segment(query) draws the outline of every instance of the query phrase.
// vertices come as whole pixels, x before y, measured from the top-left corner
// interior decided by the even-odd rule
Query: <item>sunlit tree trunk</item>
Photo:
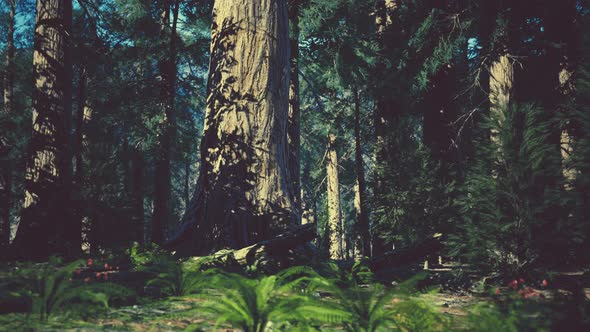
[[[34,69],[35,85],[33,93],[33,131],[29,145],[25,184],[25,198],[21,220],[14,244],[17,255],[38,259],[57,253],[69,256],[77,256],[80,251],[81,234],[71,227],[72,220],[70,202],[72,172],[70,143],[72,80],[71,47],[72,5],[71,1],[37,0],[37,9],[34,48]]]
[[[328,149],[326,157],[327,185],[328,209],[328,230],[327,230],[329,241],[329,254],[331,259],[342,259],[344,254],[343,239],[343,232],[341,212],[339,184],[338,165],[338,158],[335,144],[336,142],[336,136],[331,134],[328,138]]]
[[[283,229],[297,222],[299,214],[294,202],[295,193],[288,166],[287,128],[289,107],[289,47],[287,2],[280,0],[218,0],[214,2],[207,110],[201,148],[200,174],[195,193],[185,215],[183,226],[168,244],[173,247],[177,244],[188,243],[188,247],[180,245],[179,250],[193,253],[206,252],[225,247],[243,247],[268,237],[271,232]]]
[[[288,125],[288,129],[287,133],[288,137],[289,159],[289,169],[294,191],[296,193],[294,202],[299,211],[301,207],[300,187],[300,112],[299,89],[299,36],[300,32],[299,25],[299,12],[300,0],[289,0],[289,7],[290,33],[290,48],[291,52],[290,61],[289,103]]]
[[[564,105],[573,97],[575,90],[573,74],[576,64],[579,35],[576,30],[577,0],[563,0],[561,1],[547,1],[543,8],[544,12],[543,19],[544,31],[547,41],[545,56],[547,61],[544,69],[548,76],[544,78],[546,87],[541,97],[550,116],[571,119],[571,114],[567,114],[568,110]],[[573,144],[575,133],[575,124],[571,122],[559,122],[562,126],[556,126],[553,130],[552,141],[560,151],[562,176],[566,181],[566,189],[572,189],[569,185],[575,179],[576,171],[570,163],[570,157],[573,152]]]
[[[152,242],[159,244],[163,243],[166,237],[167,228],[171,214],[171,160],[176,122],[174,111],[175,91],[177,71],[176,50],[177,37],[176,33],[179,7],[179,1],[175,0],[173,9],[167,1],[162,11],[161,34],[163,40],[169,40],[168,51],[164,59],[160,60],[160,73],[162,78],[161,97],[164,118],[158,134],[159,142],[157,149],[155,176],[154,199],[154,212],[152,222]],[[170,27],[171,17],[173,14],[172,27]]]
[[[502,128],[505,124],[506,119],[505,117],[512,98],[514,85],[514,70],[512,61],[509,54],[504,53],[498,56],[498,58],[491,63],[489,73],[489,90],[490,116],[496,125],[491,130],[491,137],[492,143],[498,146],[498,151],[501,151],[501,143],[498,128]]]
[[[12,165],[9,154],[11,144],[5,132],[0,134],[0,251],[6,252],[6,249],[10,243],[10,237],[11,229],[10,216],[12,181]],[[15,26],[16,0],[8,0],[9,9],[6,57],[6,65],[3,96],[5,119],[8,123],[10,117],[14,115],[14,91],[15,69],[15,49],[14,42]]]
[[[355,146],[355,166],[356,172],[355,195],[354,204],[356,212],[356,221],[359,238],[358,249],[360,255],[368,257],[371,255],[371,248],[369,228],[369,221],[367,208],[366,187],[365,175],[363,159],[361,132],[361,112],[360,114],[361,104],[359,91],[355,89],[354,94],[354,124]]]
[[[75,162],[74,175],[74,180],[76,196],[75,213],[72,219],[71,229],[72,233],[77,232],[83,233],[83,222],[88,223],[88,199],[85,193],[86,186],[85,159],[85,152],[88,147],[88,125],[92,117],[93,109],[88,96],[88,84],[89,80],[86,67],[83,64],[80,68],[78,87],[78,97],[75,132],[74,157]]]

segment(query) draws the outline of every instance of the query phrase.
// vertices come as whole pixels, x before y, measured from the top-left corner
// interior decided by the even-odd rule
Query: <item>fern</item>
[[[161,293],[165,295],[178,296],[184,296],[195,293],[201,290],[205,281],[200,270],[201,265],[204,261],[193,264],[180,262],[168,256],[162,255],[153,261],[147,266],[139,268],[141,270],[147,272],[153,277],[146,282],[146,288],[156,288]]]
[[[97,306],[105,309],[109,307],[109,301],[112,295],[117,296],[129,296],[132,292],[121,286],[111,284],[95,285],[88,285],[79,280],[73,280],[74,271],[84,266],[84,262],[79,260],[61,267],[59,260],[52,258],[48,263],[20,268],[11,284],[0,286],[4,290],[5,286],[18,287],[19,291],[14,291],[9,294],[13,297],[28,299],[32,305],[31,311],[42,321],[46,321],[57,312],[78,311],[81,303],[92,308]]]
[[[296,321],[302,325],[307,319],[299,309],[310,301],[309,297],[294,292],[307,277],[298,277],[303,272],[309,272],[303,268],[297,268],[277,275],[264,277],[260,279],[252,279],[236,274],[221,271],[209,272],[210,279],[208,281],[210,288],[199,296],[205,300],[199,307],[202,310],[213,314],[217,316],[216,326],[228,323],[247,332],[254,332],[263,331],[270,324],[276,327],[291,321]]]

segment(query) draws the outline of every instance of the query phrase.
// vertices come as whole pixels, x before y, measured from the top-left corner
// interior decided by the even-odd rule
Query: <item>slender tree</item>
[[[328,148],[326,156],[326,168],[327,176],[326,180],[327,184],[328,210],[328,222],[326,226],[327,230],[326,231],[329,242],[329,254],[332,259],[344,259],[344,231],[342,221],[339,182],[338,161],[338,157],[336,149],[336,136],[331,133],[328,137]]]
[[[289,7],[290,37],[290,70],[288,127],[287,133],[288,137],[289,157],[289,170],[295,193],[295,203],[297,208],[301,210],[300,183],[300,111],[299,88],[299,36],[300,32],[299,23],[299,10],[302,0],[289,0]]]
[[[388,89],[387,80],[379,79],[387,73],[387,65],[386,63],[387,55],[391,48],[391,40],[393,20],[393,16],[398,9],[398,4],[397,0],[377,0],[375,6],[375,20],[377,39],[379,46],[379,60],[375,67],[376,71],[377,83],[373,119],[375,135],[375,164],[376,170],[373,181],[373,190],[376,204],[381,204],[381,200],[384,194],[384,183],[385,183],[383,171],[387,165],[388,151],[388,144],[386,141],[387,136],[391,134],[391,130],[399,120],[400,111],[399,106],[392,96]],[[374,224],[372,238],[372,255],[386,251],[387,247],[385,241],[379,236],[379,232]]]
[[[12,165],[9,154],[11,144],[6,131],[0,135],[0,250],[5,250],[8,246],[10,242],[11,225],[10,218],[10,211],[12,195]],[[16,0],[8,0],[7,2],[9,7],[8,26],[6,56],[6,67],[4,79],[4,92],[3,90],[4,111],[7,122],[9,118],[14,112],[15,56],[15,47],[14,42],[15,26]]]
[[[81,234],[71,227],[70,199],[72,172],[70,143],[72,82],[71,48],[72,6],[71,1],[37,0],[34,46],[34,67],[35,85],[33,95],[33,131],[29,145],[25,184],[25,199],[19,228],[13,245],[18,255],[38,259],[56,253],[72,256],[77,255],[80,251]]]
[[[301,189],[301,224],[316,223],[316,204],[314,195],[310,192],[310,188],[306,184],[305,182],[302,182]],[[302,175],[303,178],[310,178],[310,166],[307,161],[304,165]]]
[[[294,202],[295,195],[288,165],[287,129],[289,105],[289,55],[288,10],[286,1],[274,0],[250,0],[246,1],[218,0],[214,2],[207,107],[201,150],[200,174],[195,193],[185,214],[183,226],[170,242],[171,246],[182,243],[188,244],[179,248],[186,253],[205,252],[224,247],[240,247],[256,242],[269,236],[271,232],[287,227],[295,223],[299,214]]]
[[[358,248],[361,255],[367,257],[371,255],[371,245],[369,227],[369,220],[367,208],[366,187],[365,173],[364,169],[363,156],[361,137],[361,107],[360,92],[355,88],[353,92],[354,94],[354,126],[355,148],[355,169],[356,173],[355,194],[354,202],[356,214],[356,222],[359,238]]]
[[[555,121],[556,125],[552,137],[553,142],[560,151],[562,162],[562,175],[569,182],[574,180],[576,171],[569,167],[570,157],[572,153],[572,140],[576,133],[574,121],[569,121],[572,117],[566,105],[568,101],[574,95],[574,72],[576,65],[576,55],[578,34],[576,30],[576,0],[564,0],[559,2],[549,1],[543,1],[542,12],[543,25],[546,43],[546,49],[543,66],[543,86],[541,98],[549,116],[560,119],[568,119],[564,121]]]
[[[90,80],[88,71],[85,65],[81,65],[79,69],[77,105],[74,148],[73,155],[75,162],[74,174],[73,179],[76,193],[75,200],[76,213],[72,220],[70,232],[83,234],[83,222],[88,220],[88,200],[85,194],[87,176],[85,166],[85,152],[88,148],[88,127],[91,120],[94,110],[89,98],[88,91],[88,85]]]
[[[174,112],[175,108],[174,104],[176,91],[175,91],[177,71],[176,49],[177,47],[177,27],[179,7],[179,0],[175,0],[171,9],[171,2],[165,1],[161,16],[161,36],[163,40],[169,40],[168,50],[160,61],[159,66],[162,79],[161,95],[163,114],[164,118],[160,129],[156,163],[154,209],[152,224],[152,242],[160,244],[163,243],[166,237],[166,230],[171,214],[171,160],[175,129],[176,118]],[[173,14],[172,25],[170,28],[171,18]]]
[[[131,153],[132,173],[132,186],[131,190],[132,194],[132,211],[133,240],[141,244],[145,243],[145,223],[144,200],[145,196],[144,179],[145,165],[143,153],[138,148],[133,148]]]

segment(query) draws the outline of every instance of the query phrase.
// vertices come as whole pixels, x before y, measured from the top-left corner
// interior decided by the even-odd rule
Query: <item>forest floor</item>
[[[578,285],[582,284],[586,302],[590,300],[590,285],[587,280],[588,272],[555,272],[552,280],[558,280],[564,287],[546,287],[536,282],[531,282],[531,287],[522,281],[518,288],[495,281],[488,283],[494,277],[484,276],[463,266],[448,264],[427,270],[429,277],[429,283],[423,290],[413,296],[434,308],[450,321],[450,331],[471,331],[469,325],[473,318],[474,308],[488,304],[509,303],[509,302],[535,306],[532,311],[525,312],[527,319],[538,320],[545,319],[545,313],[552,311],[550,301],[560,296],[571,296],[568,282],[574,280]],[[139,297],[132,304],[112,306],[99,312],[88,312],[71,316],[56,316],[41,324],[29,314],[18,313],[0,314],[0,331],[219,331],[238,331],[223,325],[215,328],[216,317],[199,309],[200,299],[190,296],[159,299],[151,297]],[[333,327],[321,326],[319,331],[342,331]],[[421,266],[414,266],[408,273],[421,269]],[[515,306],[508,306],[508,311],[514,310]],[[395,298],[389,305],[396,306]],[[527,294],[535,294],[529,298]]]
[[[215,318],[198,310],[198,300],[190,298],[172,298],[164,300],[149,302],[128,306],[113,308],[99,318],[88,317],[84,319],[73,319],[65,321],[62,319],[51,319],[41,327],[37,326],[33,327],[34,330],[51,331],[77,331],[81,332],[100,331],[221,331],[229,332],[238,331],[227,326],[220,325],[219,329],[215,329]],[[445,292],[422,294],[423,299],[433,303],[443,314],[451,319],[453,331],[466,330],[465,320],[469,313],[469,309],[477,304],[492,300],[488,298],[466,294],[460,294]],[[27,326],[24,315],[20,314],[0,315],[0,330],[3,330],[2,325],[9,331],[18,331]],[[338,331],[323,327],[320,331]],[[3,325],[7,319],[12,319],[11,323]]]

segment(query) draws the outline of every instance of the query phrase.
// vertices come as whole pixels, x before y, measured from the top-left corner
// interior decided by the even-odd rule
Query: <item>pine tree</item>
[[[162,78],[161,99],[164,116],[159,133],[159,142],[157,148],[155,183],[154,212],[152,223],[152,242],[159,244],[163,243],[165,239],[167,226],[171,215],[171,160],[175,130],[175,91],[177,71],[177,28],[179,9],[179,0],[173,2],[173,9],[170,3],[165,2],[161,13],[161,40],[169,40],[169,45],[163,45],[168,48],[168,52],[164,55],[164,59],[159,59],[159,66],[160,74]]]
[[[300,117],[299,82],[299,37],[300,33],[299,22],[300,8],[302,5],[302,0],[290,0],[289,5],[290,39],[290,71],[289,94],[289,113],[287,135],[289,151],[289,169],[295,193],[295,203],[296,207],[300,212],[301,208],[300,163]]]
[[[356,213],[356,228],[358,235],[358,242],[357,244],[359,253],[365,257],[369,257],[371,253],[371,242],[369,228],[369,219],[367,207],[367,198],[365,174],[362,148],[361,123],[361,102],[360,93],[356,88],[354,92],[354,126],[355,148],[355,169],[356,173],[355,194],[354,202]]]

